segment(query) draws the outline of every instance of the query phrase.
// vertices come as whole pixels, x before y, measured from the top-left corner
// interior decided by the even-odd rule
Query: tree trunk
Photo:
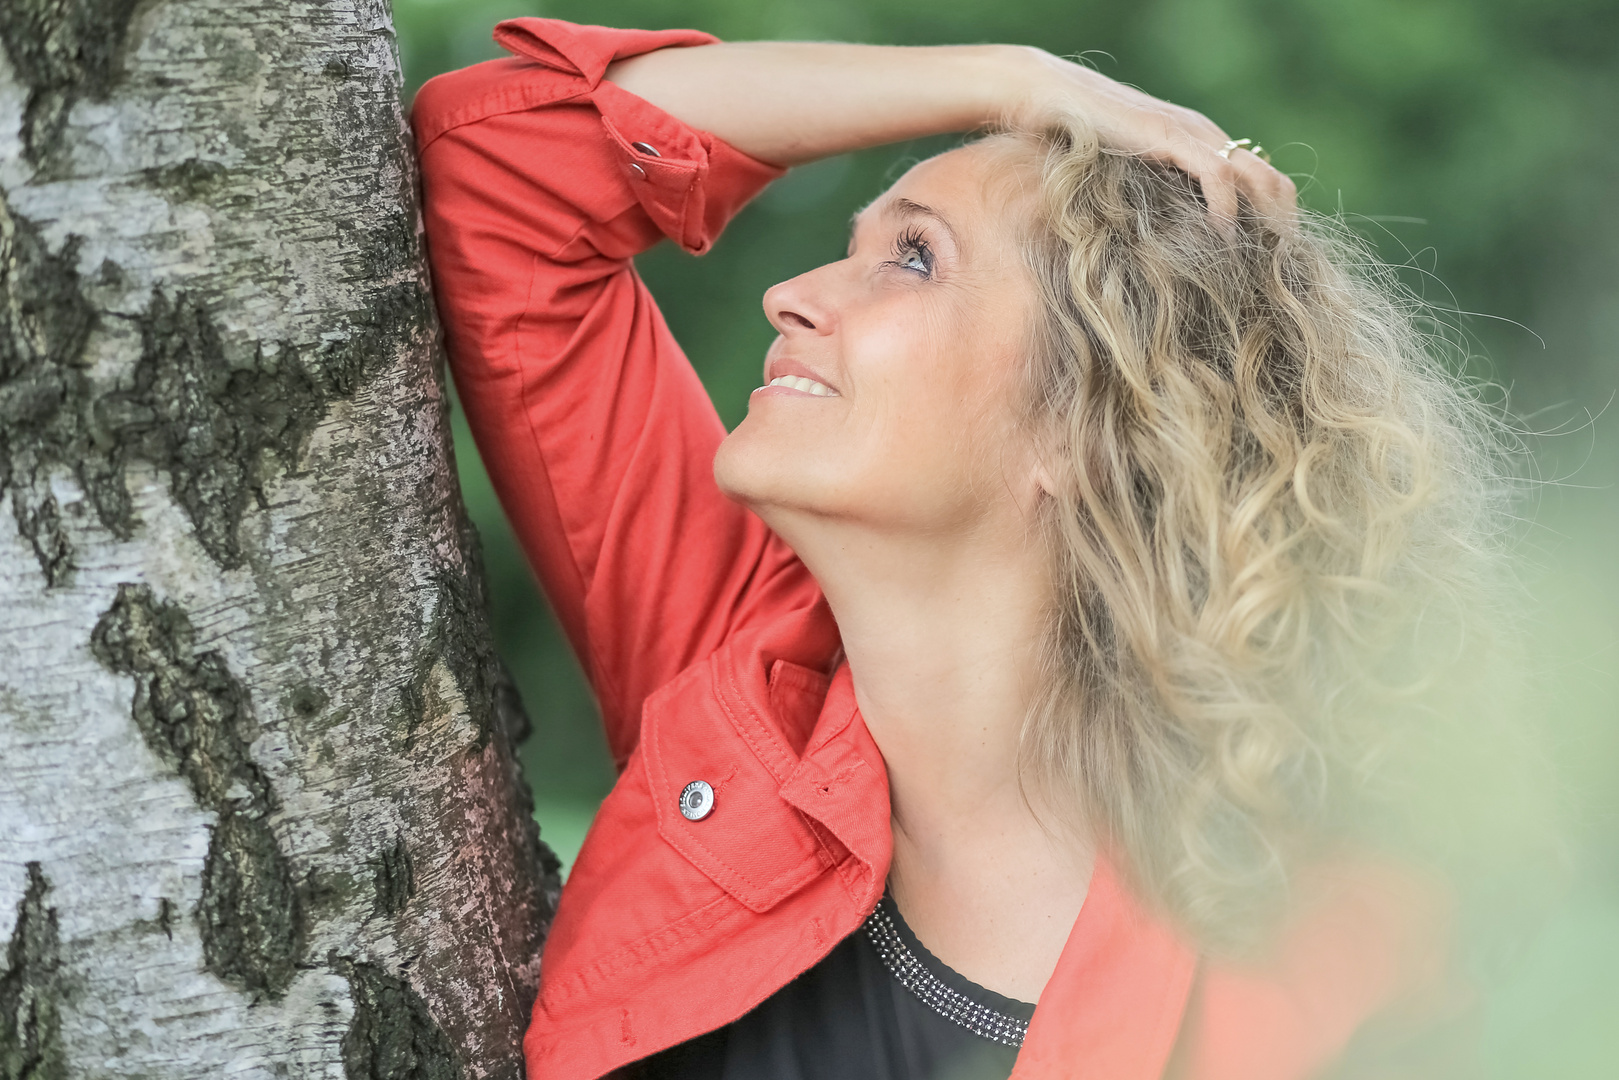
[[[490,647],[477,554],[454,478],[390,14],[385,0],[0,0],[0,496],[11,512],[0,520],[0,944],[0,1080],[94,1077],[515,1077],[558,867],[539,843],[513,753],[523,715]]]

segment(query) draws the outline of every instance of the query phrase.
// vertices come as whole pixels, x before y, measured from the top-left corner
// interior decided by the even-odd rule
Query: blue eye
[[[930,246],[919,230],[907,229],[896,238],[894,249],[895,258],[891,264],[926,277],[930,276],[934,265],[935,258]]]

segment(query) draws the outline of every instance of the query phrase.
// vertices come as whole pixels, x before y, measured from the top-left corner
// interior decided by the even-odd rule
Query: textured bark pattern
[[[0,977],[0,1076],[7,1080],[65,1080],[58,1011],[60,992],[57,979],[59,942],[55,912],[44,903],[49,887],[37,863],[27,864],[27,888],[17,908],[16,919],[5,957],[8,969]]]
[[[512,750],[526,723],[489,644],[477,551],[454,485],[389,12],[383,0],[3,0],[0,12],[0,418],[0,632],[0,1078],[118,1077],[516,1078],[541,937],[555,897],[557,866],[539,843]]]

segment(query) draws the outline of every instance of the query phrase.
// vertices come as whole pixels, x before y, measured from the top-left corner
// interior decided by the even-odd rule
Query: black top
[[[999,995],[967,980],[941,963],[918,942],[886,894],[864,926],[835,946],[824,959],[733,1023],[647,1058],[626,1070],[632,1080],[1007,1080],[1035,1006]]]

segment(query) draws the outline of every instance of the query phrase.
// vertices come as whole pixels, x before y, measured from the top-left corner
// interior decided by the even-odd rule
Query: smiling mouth
[[[839,396],[837,391],[817,381],[800,376],[784,375],[771,380],[767,385],[774,387],[783,387],[822,397]]]

